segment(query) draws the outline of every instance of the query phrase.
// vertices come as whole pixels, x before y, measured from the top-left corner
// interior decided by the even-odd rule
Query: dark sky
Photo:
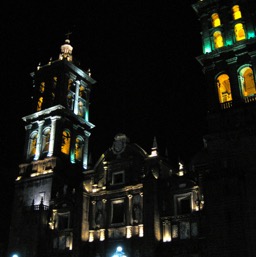
[[[202,136],[205,131],[205,104],[203,74],[195,56],[201,55],[201,40],[199,22],[191,6],[193,0],[149,1],[143,3],[136,1],[89,1],[85,0],[78,4],[76,1],[53,1],[49,4],[45,3],[24,1],[17,3],[8,2],[2,9],[0,17],[1,49],[1,100],[2,120],[1,133],[2,155],[1,184],[2,206],[6,206],[2,215],[8,214],[10,200],[12,195],[12,180],[17,173],[23,150],[25,130],[21,117],[29,114],[32,83],[30,73],[36,70],[38,63],[46,64],[50,58],[57,59],[67,32],[72,32],[70,38],[73,48],[73,57],[80,62],[82,70],[91,69],[93,78],[98,82],[92,90],[90,110],[90,121],[96,126],[92,131],[90,146],[94,161],[111,146],[114,136],[120,132],[125,133],[131,141],[137,143],[149,153],[155,135],[157,139],[160,153],[164,153],[167,148],[171,159],[182,159],[187,160],[202,147]],[[10,170],[9,165],[16,171]]]

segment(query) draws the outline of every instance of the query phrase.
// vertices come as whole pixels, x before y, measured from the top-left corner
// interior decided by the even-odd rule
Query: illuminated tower
[[[95,126],[89,120],[89,103],[91,87],[95,82],[91,76],[90,71],[84,71],[77,66],[73,60],[72,53],[73,48],[68,38],[61,47],[61,52],[57,60],[51,60],[44,66],[39,65],[36,71],[31,74],[33,81],[33,95],[32,114],[23,117],[26,133],[24,152],[24,162],[19,165],[19,174],[16,180],[9,244],[8,250],[9,254],[15,253],[23,257],[28,256],[52,256],[60,251],[70,253],[75,247],[79,231],[79,220],[74,212],[74,208],[79,211],[79,204],[77,200],[82,182],[82,174],[88,165],[88,143],[91,129]]]
[[[226,1],[214,0],[201,0],[192,5],[197,14],[201,25],[202,46],[203,54],[197,57],[202,66],[206,81],[208,105],[208,133],[204,139],[209,160],[208,164],[209,170],[205,182],[205,214],[207,218],[207,256],[256,256],[255,208],[256,204],[255,195],[256,167],[255,163],[256,147],[256,69],[256,2],[252,0],[230,0]]]

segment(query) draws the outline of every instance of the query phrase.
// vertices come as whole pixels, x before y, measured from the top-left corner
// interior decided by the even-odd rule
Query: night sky
[[[39,61],[43,66],[51,58],[56,61],[60,51],[60,47],[64,42],[66,33],[71,32],[70,39],[73,50],[73,58],[79,62],[83,70],[91,69],[92,76],[97,82],[91,91],[90,120],[96,126],[91,132],[90,149],[94,163],[112,144],[114,136],[118,133],[125,133],[132,142],[138,144],[149,153],[155,136],[156,137],[160,153],[164,154],[167,148],[171,161],[180,160],[188,161],[202,146],[202,137],[206,130],[205,120],[206,106],[204,78],[201,67],[196,59],[202,52],[199,21],[191,5],[194,1],[190,0],[153,1],[156,3],[143,3],[136,1],[85,1],[81,3],[66,1],[54,1],[50,4],[24,1],[17,3],[8,2],[2,9],[0,17],[1,51],[1,145],[1,203],[2,209],[1,216],[0,242],[5,237],[8,225],[13,188],[13,181],[18,171],[18,165],[22,159],[25,131],[22,116],[29,115],[32,85],[30,73],[35,71]]]

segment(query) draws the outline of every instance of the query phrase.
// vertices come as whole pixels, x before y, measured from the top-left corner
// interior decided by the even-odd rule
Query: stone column
[[[107,199],[102,199],[103,205],[102,209],[103,213],[104,225],[105,228],[107,223],[106,219],[107,215],[106,211],[106,207]]]
[[[103,207],[102,205],[103,219],[103,227],[100,232],[100,241],[104,241],[106,237],[107,226],[107,222],[106,217],[107,217],[106,208],[107,199],[102,199]]]
[[[140,201],[141,212],[143,213],[144,212],[143,209],[143,192],[140,192],[140,198],[141,196]],[[141,215],[141,218],[140,223],[143,223],[143,215]]]
[[[96,212],[96,201],[92,201],[92,217],[91,222],[93,230],[94,229],[96,228],[95,218]]]
[[[85,134],[84,142],[83,151],[83,168],[86,169],[88,168],[88,161],[89,157],[88,152],[88,146],[89,142],[88,137],[89,139],[90,133],[86,131],[84,132]]]
[[[130,194],[126,197],[128,197],[128,204],[127,219],[127,224],[125,225],[132,225],[133,220],[132,217],[133,216],[132,213],[133,212],[132,205],[132,201],[133,195]]]
[[[78,103],[79,93],[80,85],[80,81],[76,80],[76,86],[75,99],[74,108],[74,112],[77,116],[78,114]]]
[[[55,139],[56,125],[56,121],[62,117],[59,116],[54,116],[56,117],[51,117],[51,131],[50,135],[49,150],[47,156],[47,157],[51,157],[53,154]]]
[[[42,131],[43,125],[45,121],[43,120],[44,121],[40,121],[36,122],[38,123],[38,136],[37,140],[36,151],[35,155],[34,160],[38,160],[40,157],[41,152],[42,140]]]

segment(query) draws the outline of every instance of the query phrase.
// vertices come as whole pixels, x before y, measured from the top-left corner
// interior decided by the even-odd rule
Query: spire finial
[[[183,160],[182,162],[179,156],[179,163],[178,161],[179,169],[177,175],[179,176],[183,176],[185,173]]]
[[[151,147],[156,148],[158,147],[157,144],[156,136],[154,136],[153,142],[153,146]]]
[[[153,144],[153,145],[151,149],[151,156],[158,156],[158,149],[156,137],[154,135]]]
[[[73,32],[69,32],[65,34],[66,37],[65,42],[61,47],[61,52],[59,56],[59,60],[61,60],[65,59],[69,61],[72,61],[72,52],[73,48],[70,44],[70,40],[69,37],[72,33]]]

